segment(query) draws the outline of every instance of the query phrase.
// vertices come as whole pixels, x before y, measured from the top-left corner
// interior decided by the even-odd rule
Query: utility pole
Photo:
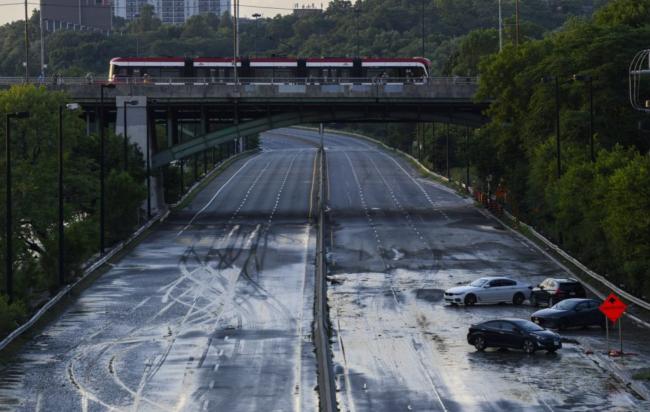
[[[515,38],[515,45],[519,47],[520,35],[520,19],[519,4],[519,0],[515,0],[516,23]]]
[[[25,57],[25,82],[27,83],[29,80],[29,33],[28,26],[29,22],[28,17],[28,1],[26,0],[24,2],[24,15],[25,19],[24,26],[24,35]]]
[[[43,81],[45,77],[45,67],[44,48],[44,44],[43,21],[43,15],[42,10],[43,12],[42,1],[39,13],[40,38],[40,74]]]

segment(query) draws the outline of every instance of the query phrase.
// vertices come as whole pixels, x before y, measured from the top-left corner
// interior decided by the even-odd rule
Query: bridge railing
[[[392,85],[412,84],[416,85],[441,84],[466,84],[474,85],[478,83],[478,77],[451,76],[453,77],[395,78],[382,77],[362,78],[335,78],[329,77],[313,78],[240,78],[236,84],[232,78],[201,77],[128,77],[118,78],[112,82],[116,84],[145,85],[156,86],[191,85],[195,86],[222,85],[232,86],[239,85]],[[25,81],[25,77],[0,77],[0,86],[8,86],[27,83],[31,84],[51,86],[80,85],[97,85],[109,82],[103,77],[99,78],[93,77],[67,77],[53,76],[44,78],[36,77]]]

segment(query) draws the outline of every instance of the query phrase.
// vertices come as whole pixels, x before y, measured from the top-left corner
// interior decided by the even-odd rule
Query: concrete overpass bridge
[[[300,124],[371,122],[439,122],[479,127],[487,121],[483,113],[490,101],[475,101],[478,85],[476,79],[463,77],[429,78],[425,83],[398,81],[379,82],[370,80],[355,79],[354,83],[306,81],[293,81],[239,84],[215,83],[198,79],[170,79],[166,82],[146,83],[141,82],[117,84],[114,89],[104,89],[103,109],[108,123],[114,123],[117,134],[123,134],[126,120],[128,138],[139,146],[144,154],[148,146],[152,168],[159,168],[172,162],[185,159],[224,145],[232,151],[242,147],[242,140],[268,130]],[[100,107],[100,84],[87,84],[85,79],[65,79],[59,84],[46,84],[48,89],[65,91],[74,101],[82,104],[86,110],[88,132],[98,131],[97,117]],[[161,199],[155,199],[154,204],[161,205]]]
[[[104,89],[104,107],[110,112],[118,133],[123,130],[125,101],[137,101],[135,105],[126,106],[129,139],[144,143],[148,121],[153,152],[152,165],[158,167],[196,154],[241,137],[252,136],[271,129],[299,124],[357,122],[428,122],[433,121],[478,127],[487,121],[482,113],[489,103],[473,100],[477,90],[476,78],[432,78],[426,83],[374,83],[370,81],[357,83],[280,83],[214,84],[192,81],[171,80],[167,83],[146,84],[142,83],[118,84],[115,89]],[[100,104],[100,85],[65,84],[53,87],[65,90],[73,99],[96,113]],[[159,136],[162,128],[155,125],[163,126],[165,137]]]

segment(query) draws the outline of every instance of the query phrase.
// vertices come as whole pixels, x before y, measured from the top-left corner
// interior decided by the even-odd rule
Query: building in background
[[[231,0],[114,0],[114,15],[129,20],[136,18],[139,14],[140,7],[145,4],[151,4],[154,8],[156,14],[164,24],[183,24],[189,17],[203,13],[211,13],[220,15],[230,10],[231,4]]]
[[[310,4],[312,5],[307,5],[303,4],[301,7],[297,2],[294,6],[293,15],[300,18],[303,17],[307,17],[311,15],[317,14],[321,14],[323,10],[322,9],[322,3],[319,9],[315,3]]]
[[[43,19],[43,28],[47,31],[54,31],[62,29],[77,30],[90,30],[111,31],[112,9],[111,0],[48,0],[46,1],[41,1],[40,6]]]

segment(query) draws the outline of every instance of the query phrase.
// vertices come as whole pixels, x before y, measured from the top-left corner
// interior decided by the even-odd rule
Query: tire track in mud
[[[169,343],[163,354],[152,367],[148,367],[143,374],[141,381],[136,391],[124,385],[123,389],[131,394],[136,393],[134,397],[134,405],[136,409],[140,401],[159,407],[160,405],[142,396],[146,385],[161,367],[172,348],[175,340],[173,336],[178,334],[185,323],[194,315],[200,312],[208,312],[213,303],[203,307],[197,307],[197,301],[202,298],[201,294],[195,293],[190,303],[182,300],[191,289],[187,289],[176,295],[176,291],[184,282],[193,282],[200,286],[201,281],[194,278],[194,274],[198,271],[206,268],[205,263],[211,263],[211,256],[206,256],[205,260],[200,259],[195,250],[195,242],[186,249],[181,259],[179,267],[183,275],[166,286],[160,289],[159,292],[165,292],[161,300],[171,299],[170,303],[164,307],[145,323],[153,321],[175,305],[180,304],[188,307],[187,311],[179,323],[174,328],[178,331],[174,334],[170,329]],[[237,240],[241,231],[241,226],[237,225],[226,238],[226,246],[219,248],[211,247],[211,251],[216,249],[227,250],[229,256],[222,256],[218,258],[220,268],[231,267],[245,249],[250,250],[240,273],[246,273],[248,264],[258,248],[259,242],[259,227],[253,231],[254,236],[249,237],[250,242],[248,247],[242,247],[230,242],[230,238]],[[120,408],[116,405],[109,405],[87,390],[80,384],[78,378],[75,378],[73,383],[82,394],[82,403],[87,404],[88,400],[98,403],[110,408]],[[141,328],[135,327],[126,335],[106,345],[95,359],[88,364],[86,369],[91,369],[98,362],[105,352],[110,351],[113,346],[128,339]],[[264,172],[272,162],[268,162],[266,168],[260,172],[257,179],[253,182],[244,196],[240,206],[230,218],[229,225],[236,218],[237,214]],[[116,356],[133,348],[128,348],[117,352],[109,361],[106,370],[116,372],[115,365]],[[80,362],[83,354],[70,360],[69,371],[71,379],[74,374],[74,363]],[[187,270],[187,263],[192,257],[198,260],[199,266],[191,271]],[[208,315],[217,316],[217,312],[207,313],[206,322],[213,322]],[[263,232],[267,233],[272,221],[268,221]],[[270,217],[271,220],[277,209],[277,202]],[[282,183],[286,183],[286,179],[290,172],[289,168]],[[213,203],[217,196],[213,196],[207,204]],[[255,248],[251,248],[253,238],[255,238]],[[234,256],[231,252],[235,249],[239,250]],[[224,239],[218,237],[213,240],[213,246],[215,241]],[[240,315],[237,323],[242,324]],[[206,210],[205,206],[199,213]],[[217,292],[211,286],[212,292]],[[192,220],[196,219],[197,213]],[[243,169],[242,166],[237,173]],[[223,314],[223,310],[218,312]],[[212,268],[208,268],[213,272]]]

